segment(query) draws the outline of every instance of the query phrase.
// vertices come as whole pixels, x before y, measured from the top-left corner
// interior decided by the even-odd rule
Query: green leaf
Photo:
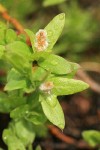
[[[53,18],[53,19],[45,28],[46,32],[47,30],[47,35],[49,43],[49,45],[47,49],[50,50],[51,50],[58,39],[61,33],[64,26],[65,20],[65,15],[66,14],[62,13],[60,14]]]
[[[34,111],[35,107],[37,109],[40,104],[39,101],[39,93],[40,92],[36,91],[32,93],[27,97],[27,102],[31,107]]]
[[[15,31],[11,29],[8,29],[6,32],[6,34],[5,39],[6,37],[6,42],[9,43],[13,42],[17,39],[17,35]]]
[[[45,94],[44,96],[43,94],[45,101],[46,99],[46,101],[51,107],[55,107],[57,104],[57,98],[56,97],[58,96],[51,94]]]
[[[11,96],[3,92],[0,92],[0,112],[4,113],[8,113],[9,112],[15,108],[21,105],[26,103],[26,99],[23,97],[18,96],[14,95],[12,96],[11,94]]]
[[[23,144],[14,134],[10,129],[5,129],[3,132],[3,140],[8,147],[8,150],[26,150]]]
[[[10,116],[11,118],[16,119],[17,118],[18,119],[23,118],[28,114],[30,109],[29,105],[25,104],[26,105],[22,105],[18,107],[11,111]]]
[[[3,93],[5,92],[0,92],[0,112],[4,113],[3,112],[5,113],[10,111],[10,107],[9,109],[10,105],[7,94]]]
[[[64,129],[65,123],[64,114],[62,109],[57,99],[57,105],[56,103],[55,107],[50,106],[50,104],[48,104],[46,100],[42,97],[40,97],[41,104],[43,109],[44,113],[50,122],[52,123],[61,129]]]
[[[26,35],[24,34],[26,33],[20,33],[17,38],[18,40],[23,42],[26,43],[27,39]]]
[[[29,37],[30,39],[33,51],[35,51],[34,42],[35,37],[34,33],[30,30],[29,29],[25,29],[25,31]]]
[[[47,135],[48,129],[47,129],[45,124],[36,125],[32,124],[33,127],[37,137],[42,137],[40,138],[47,137]],[[40,129],[40,130],[39,131],[39,129]]]
[[[21,75],[18,71],[13,68],[12,68],[8,74],[7,79],[7,83],[4,89],[4,90],[9,91],[19,89],[25,89],[27,87],[25,79],[24,79],[22,75],[21,77]]]
[[[33,53],[32,58],[33,62],[34,60],[38,61],[39,59],[43,59],[47,58],[51,55],[50,52],[40,51],[41,52],[37,52]]]
[[[0,45],[5,45],[5,32],[7,28],[6,24],[4,24],[4,23],[0,21]]]
[[[10,62],[10,66],[11,65],[17,70],[19,70],[17,71],[24,75],[30,77],[32,72],[32,62],[31,64],[27,58],[26,58],[21,54],[19,54],[15,52],[10,52],[8,51],[5,55],[5,59],[6,59],[9,64]]]
[[[5,29],[0,28],[0,45],[5,45]]]
[[[1,59],[4,53],[5,49],[6,48],[2,45],[0,45],[0,59]]]
[[[22,105],[18,107],[11,111],[10,116],[11,118],[16,119],[24,118],[30,122],[36,125],[38,125],[42,124],[46,121],[46,117],[44,115],[42,111],[38,111],[37,109],[36,113],[34,109],[34,111],[30,109],[32,108],[28,105],[26,104],[24,105]]]
[[[35,91],[36,87],[35,83],[33,81],[33,84],[30,80],[26,80],[27,86],[23,88],[25,89],[23,89],[25,93],[31,93]]]
[[[0,21],[0,29],[6,30],[7,28],[6,24],[5,23]]]
[[[53,87],[52,92],[56,95],[67,95],[76,93],[84,90],[88,88],[90,86],[88,84],[82,81],[78,80],[71,79],[58,77],[53,78],[49,79],[49,81],[52,81],[54,85],[54,89]]]
[[[25,80],[17,81],[11,80],[13,81],[8,82],[5,87],[4,90],[6,91],[10,91],[18,89],[25,89],[26,87],[26,81]]]
[[[28,80],[27,78],[22,75],[24,74],[21,75],[18,71],[13,68],[12,68],[8,74],[7,79],[7,83],[4,89],[4,90],[9,91],[20,89],[23,89],[24,92],[29,93],[35,90],[35,85],[32,84],[29,78]]]
[[[80,65],[76,63],[70,62],[71,68],[73,72],[75,72],[80,68],[82,67]]]
[[[32,144],[35,138],[34,128],[33,128],[32,124],[31,124],[28,122],[24,120],[18,120],[20,121],[16,121],[15,124],[15,131],[17,136],[21,141],[24,145],[25,147],[29,145],[30,144]]]
[[[61,74],[67,74],[75,70],[76,68],[77,70],[79,65],[77,65],[77,64],[66,61],[65,59],[59,56],[52,54],[50,54],[46,59],[40,58],[38,62],[38,65],[47,70],[48,71],[52,72],[50,73]]]
[[[32,111],[28,113],[27,114],[25,117],[25,119],[31,122],[35,125],[40,125],[44,123],[45,121],[46,123],[46,118],[42,112],[38,112]]]
[[[33,81],[41,81],[46,77],[47,73],[47,71],[40,67],[33,67],[33,71],[32,76]]]
[[[31,48],[25,43],[21,41],[14,41],[14,42],[7,45],[6,48],[8,52],[9,50],[9,53],[15,53],[21,56],[25,57],[25,59],[30,60],[31,55],[32,53],[31,52]]]
[[[40,146],[38,145],[35,150],[42,150]]]
[[[89,143],[90,146],[95,147],[96,145],[100,145],[100,131],[92,130],[88,131],[84,131],[82,134],[83,137],[85,141]]]
[[[58,75],[59,74],[55,75],[57,74],[54,74],[54,77],[60,77],[67,78],[71,79],[74,78],[75,75],[77,71],[80,67],[81,66],[76,63],[70,62],[69,63],[71,64],[71,68],[72,72],[71,73]]]
[[[12,68],[8,73],[7,78],[7,82],[14,80],[18,80],[23,79],[23,77],[16,69]]]
[[[44,0],[43,5],[43,6],[47,7],[46,6],[56,5],[66,1],[67,0]]]

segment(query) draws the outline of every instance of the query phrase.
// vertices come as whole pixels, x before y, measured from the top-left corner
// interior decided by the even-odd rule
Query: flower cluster
[[[48,46],[47,34],[46,30],[41,29],[36,33],[35,46],[38,51],[42,51],[46,49]]]

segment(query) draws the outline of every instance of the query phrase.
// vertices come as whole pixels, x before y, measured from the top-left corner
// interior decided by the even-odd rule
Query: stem
[[[22,33],[26,35],[27,39],[26,38],[26,42],[30,47],[31,45],[31,44],[30,40],[28,36],[24,30],[24,28],[21,24],[17,19],[11,17],[8,12],[6,8],[1,4],[0,5],[0,13],[3,18],[8,22],[10,23],[15,27],[19,34]]]
[[[14,25],[14,26],[20,33],[24,33],[24,29],[22,25],[17,21],[19,20],[15,20],[17,19],[11,17],[8,13],[6,9],[3,5],[0,4],[0,12],[3,18]]]

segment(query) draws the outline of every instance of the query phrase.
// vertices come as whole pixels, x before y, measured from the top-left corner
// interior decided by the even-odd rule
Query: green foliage
[[[51,104],[55,102],[52,102],[48,103],[48,99],[43,99],[42,97],[41,103],[44,113],[49,120],[51,122],[55,125],[59,127],[59,128],[63,130],[65,125],[64,115],[61,107],[58,101],[59,100],[54,100],[56,101],[56,104],[55,105]],[[57,98],[52,96],[51,96],[52,100],[51,98],[51,101],[55,101],[53,100]]]
[[[16,92],[13,92],[13,94],[9,93],[7,94],[3,92],[0,92],[0,112],[4,113],[8,113],[12,110],[21,105],[26,103],[26,98],[20,95]]]
[[[60,3],[65,2],[65,0],[44,0],[43,5],[43,6],[48,7],[46,6],[56,5]]]
[[[87,84],[81,81],[72,79],[75,73],[79,67],[79,65],[71,62],[67,61],[61,57],[54,54],[52,54],[52,49],[54,45],[61,33],[62,29],[64,25],[65,18],[63,12],[54,18],[43,30],[39,30],[36,34],[29,30],[25,30],[29,37],[31,42],[32,46],[28,46],[25,41],[18,37],[15,31],[10,29],[4,29],[5,33],[3,38],[1,42],[0,48],[1,60],[5,61],[10,65],[9,69],[7,73],[7,82],[4,88],[4,92],[0,92],[0,112],[5,113],[9,113],[12,120],[9,124],[8,129],[5,129],[3,133],[3,140],[7,145],[9,150],[24,150],[31,145],[34,140],[35,135],[39,135],[45,134],[44,126],[47,120],[54,124],[62,130],[64,129],[65,125],[65,121],[63,111],[58,101],[57,96],[60,95],[65,95],[72,94],[84,90],[89,87]],[[51,30],[54,36],[49,36],[49,30]],[[58,28],[56,24],[59,24]],[[38,132],[41,130],[40,134]],[[54,28],[57,27],[58,29]]]
[[[58,39],[61,33],[65,23],[65,15],[66,14],[62,13],[61,14],[56,16],[45,28],[46,32],[47,30],[47,35],[49,43],[48,49],[50,49],[51,50]],[[60,23],[60,27],[59,25]]]
[[[5,48],[3,45],[0,45],[0,58],[3,56]]]
[[[100,145],[100,131],[92,130],[88,131],[84,131],[82,134],[82,135],[84,139],[90,146],[94,147],[98,145]]]
[[[8,29],[6,33],[6,42],[9,43],[10,43],[16,40],[17,39],[17,35],[16,34],[12,29]]]
[[[31,145],[35,138],[35,135],[32,124],[29,123],[24,120],[19,121],[15,122],[15,129],[14,127],[15,131],[15,132],[17,136],[22,142],[25,146],[29,145],[30,143]]]
[[[8,129],[5,129],[3,133],[3,138],[4,142],[8,145],[8,149],[11,150],[19,150],[17,149],[21,150],[25,150],[26,148],[24,147],[28,147],[29,144],[33,144],[32,143],[35,137],[35,135],[32,124],[31,124],[24,120],[19,120],[17,121],[11,122]]]
[[[59,56],[52,54],[45,59],[46,60],[41,59],[38,61],[38,65],[47,70],[47,71],[51,71],[49,72],[56,74],[62,74],[60,75],[71,73],[73,70],[73,65],[76,67],[78,67],[77,63],[75,66],[74,64],[67,61],[63,58]]]
[[[73,94],[77,92],[79,92],[87,88],[88,88],[88,84],[84,83],[83,81],[71,79],[58,77],[55,78],[55,77],[48,79],[54,83],[54,89],[53,87],[52,92],[56,95],[66,95]]]
[[[4,142],[8,145],[8,149],[11,150],[17,150],[17,149],[21,150],[25,150],[25,148],[23,144],[17,137],[17,135],[16,137],[10,129],[5,129],[3,133],[3,138]]]
[[[36,150],[42,150],[40,146],[38,146],[37,145]]]

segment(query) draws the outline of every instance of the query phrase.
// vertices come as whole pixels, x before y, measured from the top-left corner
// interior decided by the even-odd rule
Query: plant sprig
[[[4,92],[0,92],[0,112],[5,113],[9,113],[12,120],[9,124],[8,129],[5,129],[3,133],[3,140],[7,145],[9,150],[25,150],[34,140],[36,135],[38,134],[42,135],[44,132],[39,130],[43,130],[46,122],[49,121],[58,127],[63,130],[65,125],[65,121],[63,111],[57,99],[57,95],[67,95],[82,91],[88,88],[88,84],[84,83],[83,81],[72,79],[79,66],[78,64],[70,62],[61,57],[56,55],[52,53],[52,49],[54,45],[58,39],[61,33],[64,26],[65,20],[65,15],[66,14],[62,13],[53,18],[53,19],[44,29],[40,29],[35,35],[31,30],[27,29],[25,31],[29,36],[31,43],[31,47],[26,44],[25,37],[17,36],[15,31],[11,29],[7,29],[5,25],[0,26],[1,35],[0,42],[0,59],[7,62],[9,65],[9,70],[7,74],[7,82],[4,88]]]

